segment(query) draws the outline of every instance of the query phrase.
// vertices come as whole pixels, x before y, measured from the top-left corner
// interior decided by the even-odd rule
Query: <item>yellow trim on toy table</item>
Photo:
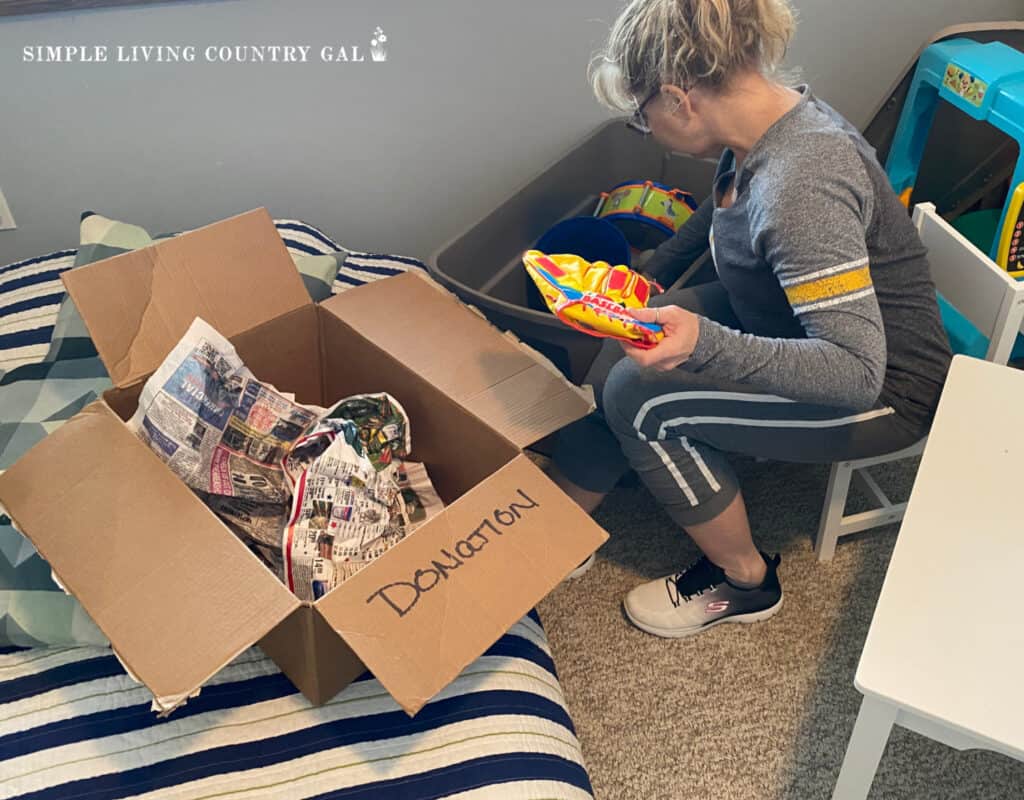
[[[1003,227],[1000,237],[1000,241],[997,253],[996,263],[1013,277],[1018,278],[1024,275],[1024,270],[1009,270],[1009,253],[1012,239],[1024,200],[1024,182],[1021,182],[1014,190],[1006,209]]]
[[[911,197],[913,191],[913,187],[908,187],[901,192],[899,196],[900,202],[908,209],[910,205]]]

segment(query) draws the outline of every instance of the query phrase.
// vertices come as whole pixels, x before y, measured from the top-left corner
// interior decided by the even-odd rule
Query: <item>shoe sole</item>
[[[570,580],[578,578],[585,574],[594,564],[596,560],[595,554],[591,554],[582,564],[577,567],[566,576],[566,580]]]
[[[649,625],[639,621],[630,614],[627,606],[623,603],[623,609],[630,622],[643,631],[664,638],[684,638],[701,633],[722,623],[730,623],[751,624],[764,621],[775,615],[782,607],[784,596],[782,594],[775,605],[761,611],[724,617],[698,628],[690,628],[668,629]]]

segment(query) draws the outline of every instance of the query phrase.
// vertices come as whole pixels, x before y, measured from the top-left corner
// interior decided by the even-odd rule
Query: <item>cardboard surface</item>
[[[315,308],[265,209],[259,209],[155,245],[68,272],[63,276],[117,385],[31,449],[0,478],[0,502],[112,642],[127,669],[147,685],[164,711],[176,707],[243,649],[258,642],[312,703],[324,703],[368,667],[410,714],[419,709],[608,538],[606,533],[518,450],[592,409],[590,395],[565,381],[543,358],[495,328],[427,278],[411,273],[354,289]],[[403,405],[410,419],[414,459],[423,462],[447,508],[313,606],[301,603],[123,423],[137,407],[139,389],[198,314],[232,340],[254,374],[305,403],[327,406],[355,393],[388,391]]]
[[[248,368],[259,378],[295,395],[298,402],[305,404],[323,405],[323,380],[319,350],[319,312],[316,306],[309,305],[274,318],[230,339],[238,354]]]
[[[590,393],[568,382],[545,358],[511,336],[502,333],[479,315],[473,313],[447,290],[421,274],[411,272],[332,297],[321,306],[345,321],[348,325],[406,364],[521,448],[527,446],[589,412],[594,407]],[[401,314],[389,313],[390,309],[401,309]]]
[[[98,400],[41,441],[0,476],[0,499],[18,529],[26,532],[67,590],[75,596],[116,648],[128,668],[149,687],[164,708],[178,704],[241,651],[257,641],[300,603],[143,443],[138,440],[106,405]]]
[[[317,603],[319,611],[406,711],[413,714],[527,612],[563,578],[607,539],[607,534],[527,458],[521,454],[489,478]]]
[[[347,645],[325,622],[315,606],[303,604],[259,641],[259,645],[308,700],[317,705],[325,703],[367,669]]]
[[[325,397],[334,400],[357,393],[386,391],[398,400],[408,415],[412,442],[410,460],[425,463],[434,487],[443,501],[449,504],[516,456],[520,451],[504,437],[413,370],[365,339],[332,314],[321,309],[323,327],[321,343],[324,354]]]
[[[146,247],[65,272],[62,278],[116,386],[127,386],[154,371],[198,315],[228,338],[262,322],[312,302],[267,210],[259,208]]]

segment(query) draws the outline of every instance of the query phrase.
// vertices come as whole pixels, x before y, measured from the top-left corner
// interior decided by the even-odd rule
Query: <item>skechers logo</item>
[[[728,600],[711,601],[705,606],[707,614],[722,612],[728,609],[729,604]]]

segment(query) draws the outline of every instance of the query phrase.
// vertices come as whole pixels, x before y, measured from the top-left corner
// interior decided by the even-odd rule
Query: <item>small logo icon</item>
[[[709,614],[713,613],[724,612],[729,607],[729,600],[719,600],[717,601],[713,601],[706,604],[706,612]]]
[[[371,40],[371,56],[373,61],[387,61],[387,37],[381,27],[377,26],[375,29],[373,38]]]

